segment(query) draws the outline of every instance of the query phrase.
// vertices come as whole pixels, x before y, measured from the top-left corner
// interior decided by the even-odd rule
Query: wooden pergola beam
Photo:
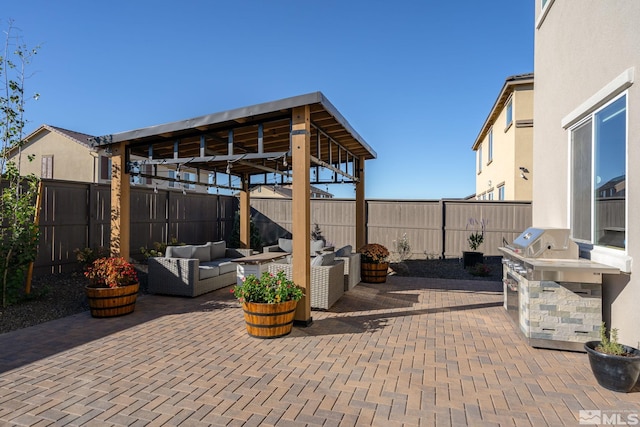
[[[110,252],[110,256],[119,256],[129,260],[130,252],[130,176],[126,171],[126,141],[112,146],[112,158],[111,206],[110,219],[111,223]]]
[[[310,162],[311,130],[310,109],[308,105],[294,108],[292,112],[292,124],[291,137],[293,180],[292,187],[292,205],[293,253],[295,254],[292,258],[293,282],[304,289],[305,295],[297,306],[294,320],[296,324],[309,325],[312,321],[311,315],[310,298],[311,289],[310,282],[310,231]]]

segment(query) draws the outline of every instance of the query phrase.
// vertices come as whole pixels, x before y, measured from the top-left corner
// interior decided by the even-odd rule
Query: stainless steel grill
[[[569,229],[547,228],[531,228],[527,229],[511,243],[499,249],[503,255],[504,306],[529,343],[535,347],[582,351],[584,342],[598,339],[598,332],[602,317],[601,310],[602,274],[618,274],[617,269],[579,258],[579,249],[577,244],[570,239]]]

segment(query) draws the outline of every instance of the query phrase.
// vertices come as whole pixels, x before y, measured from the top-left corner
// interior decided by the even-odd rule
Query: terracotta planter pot
[[[134,311],[140,284],[136,284],[113,288],[98,288],[87,286],[85,288],[85,292],[88,298],[91,313],[92,317],[100,318],[113,317],[125,315]]]
[[[361,262],[361,281],[368,283],[385,283],[386,281],[389,264],[388,262],[382,263],[371,263]]]
[[[291,332],[295,315],[297,301],[288,301],[280,303],[252,303],[246,302],[242,304],[243,308],[247,332],[251,336],[259,338],[275,338],[287,335]]]

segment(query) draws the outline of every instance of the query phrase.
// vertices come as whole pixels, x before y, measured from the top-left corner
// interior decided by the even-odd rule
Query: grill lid
[[[530,227],[517,237],[508,248],[514,252],[530,258],[547,258],[578,259],[578,245],[569,238],[570,234],[569,229],[547,228],[540,228]]]

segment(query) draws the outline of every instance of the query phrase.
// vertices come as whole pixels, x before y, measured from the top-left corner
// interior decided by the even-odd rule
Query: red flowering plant
[[[387,262],[389,255],[388,249],[384,246],[376,243],[371,243],[373,244],[368,244],[359,249],[359,251],[357,251],[361,253],[361,261],[367,263],[381,264]]]
[[[290,301],[299,301],[304,295],[303,290],[288,279],[283,271],[279,271],[275,275],[265,271],[260,278],[253,275],[249,275],[243,279],[242,284],[234,286],[231,291],[238,300],[242,303],[246,302],[259,303],[276,303]]]
[[[98,288],[108,287],[112,288],[130,285],[138,283],[138,278],[133,265],[121,257],[106,257],[97,259],[87,268],[84,274],[90,281],[90,286]]]

